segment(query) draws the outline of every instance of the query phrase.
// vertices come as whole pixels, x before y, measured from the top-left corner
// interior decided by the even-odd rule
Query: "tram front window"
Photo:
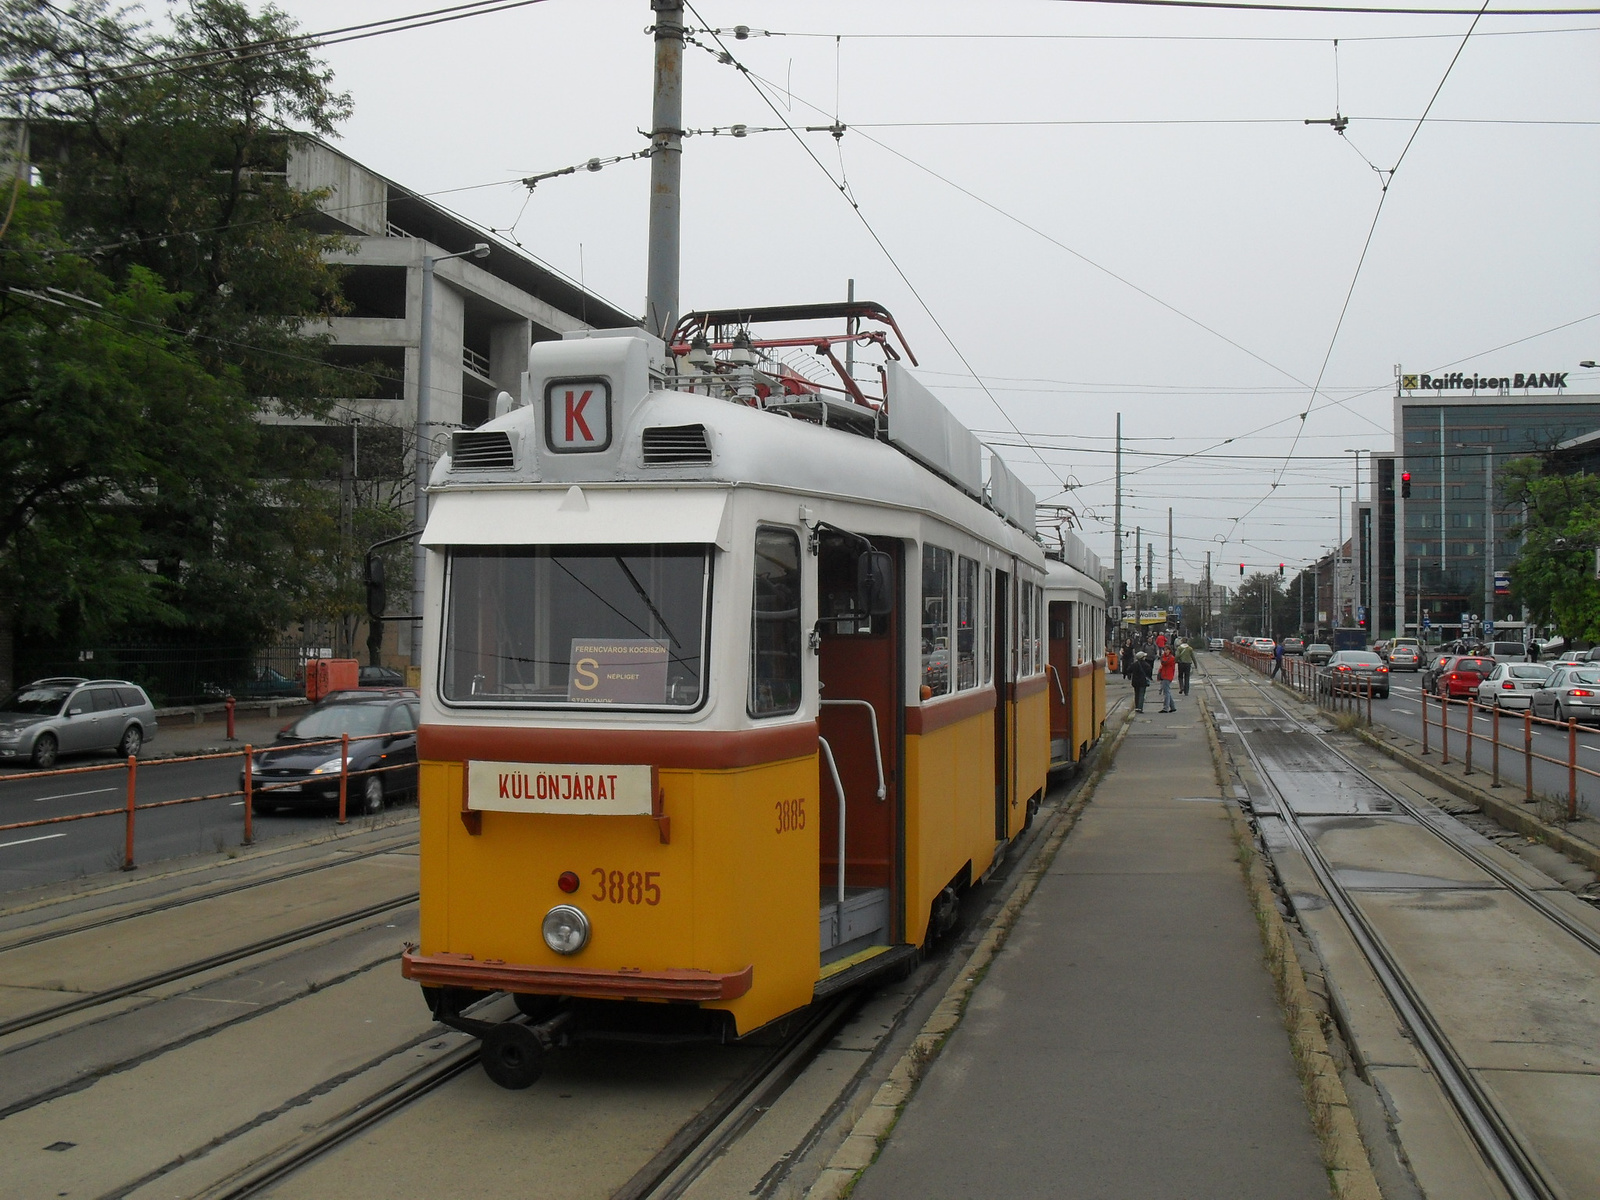
[[[442,689],[446,701],[498,705],[609,706],[627,708],[694,708],[702,700],[704,649],[711,574],[709,549],[702,546],[517,546],[455,549],[449,554]]]

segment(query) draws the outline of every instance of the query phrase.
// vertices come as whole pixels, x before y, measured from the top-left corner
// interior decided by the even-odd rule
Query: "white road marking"
[[[36,837],[18,840],[5,843],[0,843],[0,849],[6,848],[65,837],[65,833],[55,833],[57,834],[44,835]]]
[[[76,792],[35,798],[34,802],[43,802],[53,800],[79,797],[116,791],[117,789],[109,788],[93,789]]]
[[[243,805],[244,801],[241,800],[239,801],[230,802],[230,806],[234,807],[238,807]]]
[[[1408,715],[1416,715],[1415,711],[1397,706],[1391,705],[1388,711]]]

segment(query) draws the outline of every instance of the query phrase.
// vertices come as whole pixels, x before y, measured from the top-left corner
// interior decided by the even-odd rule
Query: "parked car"
[[[359,668],[358,680],[360,687],[403,687],[405,683],[404,674],[393,668],[369,665]]]
[[[1413,672],[1420,670],[1422,663],[1420,650],[1416,647],[1409,645],[1390,645],[1387,661],[1392,671],[1399,670],[1409,670]]]
[[[1334,652],[1330,644],[1324,643],[1312,643],[1305,648],[1304,655],[1306,661],[1313,664],[1327,664]]]
[[[1590,661],[1590,651],[1569,649],[1548,664],[1552,666],[1561,666],[1584,665]]]
[[[22,759],[43,770],[53,766],[61,753],[103,752],[115,749],[122,756],[137,756],[142,746],[154,738],[158,726],[154,708],[143,689],[126,680],[90,680],[72,677],[39,680],[13,692],[0,707],[0,761]]]
[[[346,789],[348,811],[378,813],[396,795],[415,792],[417,785],[416,733],[420,706],[416,692],[409,689],[336,691],[280,733],[273,745],[253,756],[253,811],[263,814],[278,809],[337,805],[342,761],[339,745],[328,741],[350,734]]]
[[[1352,690],[1364,695],[1369,682],[1374,697],[1386,699],[1389,695],[1389,680],[1388,667],[1373,651],[1341,650],[1332,654],[1325,667],[1325,673],[1337,690]]]
[[[1515,710],[1528,709],[1531,704],[1532,693],[1544,685],[1553,673],[1550,667],[1524,662],[1499,662],[1488,676],[1476,688],[1479,705]]]
[[[1600,719],[1600,667],[1583,664],[1579,666],[1557,666],[1543,685],[1532,693],[1531,709],[1536,717],[1547,717],[1562,722],[1572,719],[1583,721]]]
[[[1475,655],[1461,654],[1443,657],[1423,676],[1423,689],[1442,697],[1459,698],[1475,695],[1478,685],[1493,672],[1496,662],[1491,658]]]
[[[1211,637],[1208,641],[1208,649],[1211,651],[1223,651],[1225,644],[1224,639],[1217,637]]]
[[[1374,643],[1371,650],[1387,662],[1391,643],[1389,640],[1381,640]]]
[[[241,690],[245,697],[256,698],[268,698],[298,696],[303,695],[305,687],[301,681],[289,677],[271,667],[266,667],[252,679],[244,683]]]
[[[1284,637],[1282,644],[1284,655],[1303,655],[1305,648],[1305,643],[1302,638],[1295,636]]]

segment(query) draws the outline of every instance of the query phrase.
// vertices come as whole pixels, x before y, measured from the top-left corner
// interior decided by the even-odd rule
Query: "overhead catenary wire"
[[[130,82],[214,66],[228,66],[289,51],[317,49],[526,7],[546,0],[475,0],[475,2],[419,12],[317,33],[301,34],[150,58],[115,67],[101,69],[77,68],[35,74],[9,76],[4,82],[31,93],[50,93],[78,88],[91,83]],[[49,4],[50,10],[64,16],[72,15]]]
[[[840,193],[880,251],[973,379],[983,386],[980,377],[954,339],[905,272],[866,216],[859,203],[849,191],[847,182],[838,181],[811,149],[800,132],[793,127],[763,86],[749,70],[733,56],[720,36],[712,33],[721,52],[717,60],[738,70],[792,135],[796,143]],[[1009,413],[994,395],[984,386],[984,391],[994,407],[1015,430],[1015,425]],[[1064,490],[1068,490],[1064,481],[1036,454],[1039,461]],[[685,7],[704,25],[704,20],[692,4],[685,0]]]

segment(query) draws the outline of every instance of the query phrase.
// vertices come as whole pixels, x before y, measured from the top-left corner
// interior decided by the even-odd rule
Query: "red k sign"
[[[556,453],[598,452],[608,448],[611,441],[610,387],[604,379],[589,378],[548,382],[545,394],[545,428],[547,448]]]

